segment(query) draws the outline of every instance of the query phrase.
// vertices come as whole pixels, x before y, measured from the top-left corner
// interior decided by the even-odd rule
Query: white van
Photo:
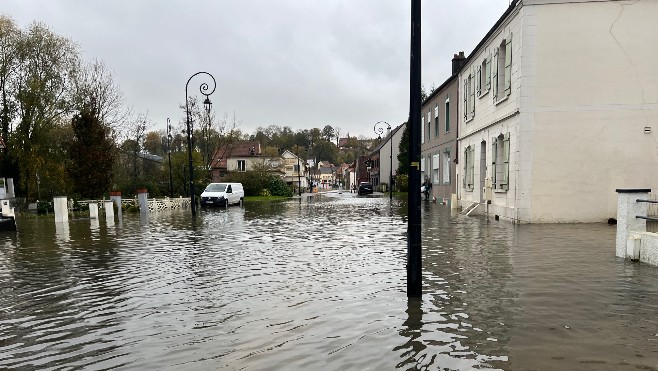
[[[201,207],[212,206],[226,206],[232,204],[241,204],[244,198],[244,190],[241,183],[210,183],[205,189],[201,195]]]

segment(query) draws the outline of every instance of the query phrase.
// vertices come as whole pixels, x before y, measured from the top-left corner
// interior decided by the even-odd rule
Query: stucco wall
[[[654,171],[658,162],[658,70],[655,65],[658,55],[658,50],[655,46],[658,14],[658,1],[643,0],[636,2],[601,2],[540,5],[529,7],[536,16],[536,32],[531,33],[536,40],[536,47],[524,49],[524,56],[536,61],[536,71],[528,70],[527,76],[534,78],[533,97],[524,102],[524,112],[532,119],[533,137],[531,200],[533,222],[603,221],[616,215],[616,188],[650,187],[658,183],[658,172]],[[651,127],[651,132],[646,135],[644,127]]]

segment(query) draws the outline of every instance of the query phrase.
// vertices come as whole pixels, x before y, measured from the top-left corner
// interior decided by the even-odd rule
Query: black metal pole
[[[392,177],[392,161],[393,141],[393,133],[391,130],[390,145],[390,165],[389,184],[389,189],[390,201],[392,201],[393,180]]]
[[[170,198],[173,198],[173,180],[171,162],[171,148],[170,150],[171,142],[171,129],[170,120],[171,119],[167,118],[167,149],[168,153],[169,171],[169,182]]]
[[[422,268],[421,245],[421,218],[420,171],[420,135],[421,75],[421,0],[411,0],[411,40],[410,63],[410,108],[408,125],[410,125],[409,136],[409,157],[410,165],[409,170],[408,217],[408,251],[407,274],[407,297],[422,297]]]
[[[301,181],[300,174],[301,170],[300,165],[299,153],[298,148],[299,150],[299,146],[297,144],[297,152],[296,157],[297,155],[298,168],[298,172],[297,170],[298,176],[298,191],[300,198],[302,193],[301,190]]]
[[[216,84],[214,77],[209,73],[201,71],[194,74],[187,81],[185,89],[186,107],[186,124],[187,134],[188,150],[189,172],[190,180],[189,178],[191,203],[191,211],[193,216],[196,216],[195,190],[194,183],[192,152],[192,131],[189,108],[188,90],[188,86],[191,79],[198,75],[203,74],[207,75],[212,78],[213,84],[212,90],[208,93],[209,87],[207,83],[202,83],[200,86],[200,92],[206,96],[206,100],[209,102],[208,96],[215,92]]]

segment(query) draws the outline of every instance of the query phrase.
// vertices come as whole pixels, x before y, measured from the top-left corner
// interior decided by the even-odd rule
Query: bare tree
[[[78,108],[93,105],[92,109],[98,113],[98,118],[102,124],[114,130],[118,129],[119,126],[127,122],[129,112],[123,107],[123,96],[121,91],[114,79],[113,75],[103,62],[94,59],[92,62],[82,62],[78,64],[77,72],[73,77],[73,104]]]

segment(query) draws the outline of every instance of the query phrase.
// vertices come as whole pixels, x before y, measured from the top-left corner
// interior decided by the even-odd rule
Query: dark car
[[[358,195],[362,195],[371,194],[373,193],[373,187],[371,183],[365,182],[361,182],[358,189]]]

